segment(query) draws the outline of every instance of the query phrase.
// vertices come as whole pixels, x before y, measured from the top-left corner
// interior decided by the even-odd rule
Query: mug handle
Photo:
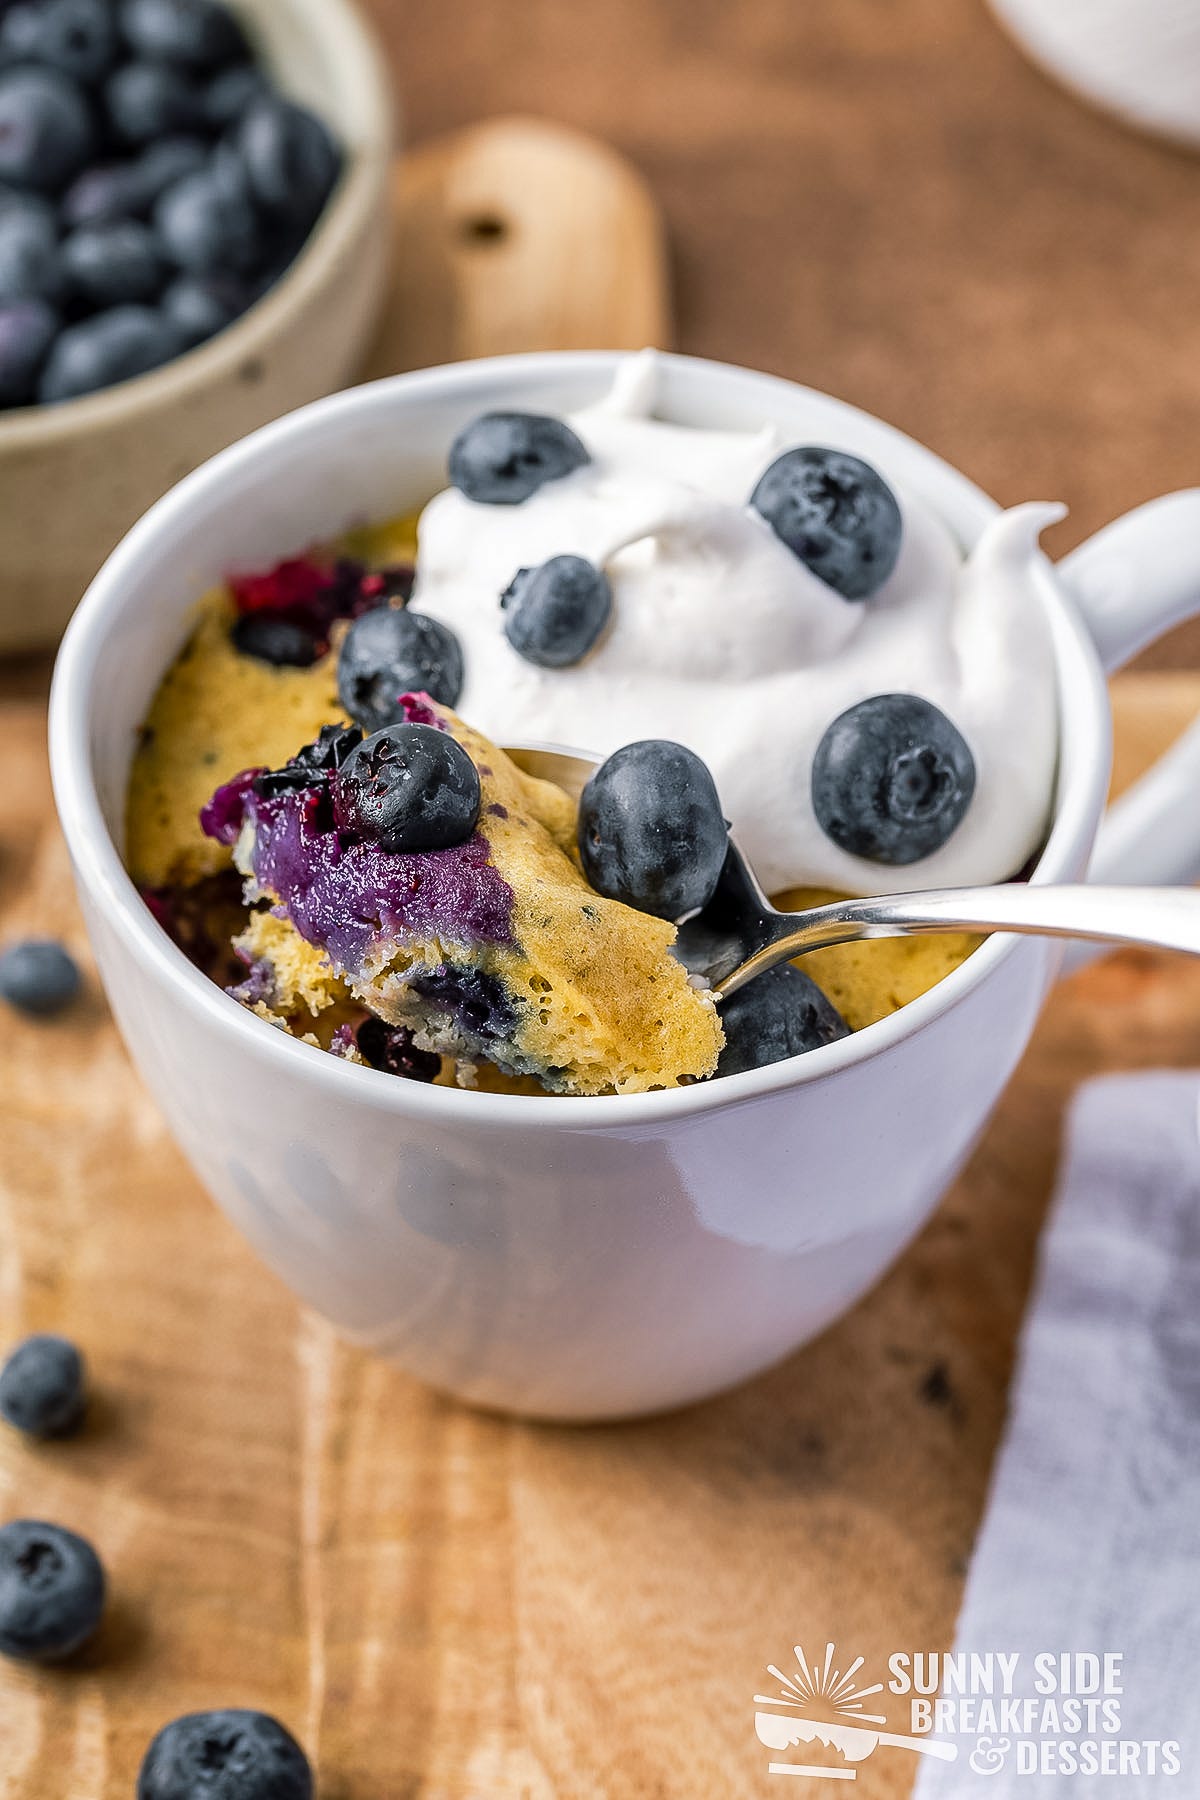
[[[1058,577],[1078,605],[1107,672],[1113,672],[1172,627],[1200,612],[1200,488],[1176,492],[1146,503],[1101,530],[1055,565]],[[1198,719],[1149,771],[1111,806],[1102,822],[1089,868],[1089,879],[1103,883],[1185,885],[1200,879],[1200,812],[1195,799],[1200,787],[1200,723]],[[1073,951],[1068,966],[1075,966],[1100,952]]]

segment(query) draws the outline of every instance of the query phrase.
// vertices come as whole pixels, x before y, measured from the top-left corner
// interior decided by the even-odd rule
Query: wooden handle
[[[515,117],[486,122],[437,140],[399,159],[395,176],[396,266],[389,306],[367,366],[367,378],[458,359],[543,349],[664,347],[670,336],[665,238],[658,209],[642,178],[623,158],[596,140],[544,120]]]

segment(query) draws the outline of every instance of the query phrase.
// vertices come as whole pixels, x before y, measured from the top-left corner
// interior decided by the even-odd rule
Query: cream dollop
[[[444,622],[462,642],[466,674],[457,710],[498,742],[547,741],[604,755],[637,738],[666,737],[686,743],[707,761],[740,843],[769,892],[813,884],[857,893],[1000,881],[1016,872],[1038,847],[1045,832],[1056,763],[1057,715],[1048,628],[1031,575],[1039,534],[1063,509],[1032,503],[997,516],[966,558],[945,523],[873,457],[901,504],[904,537],[894,571],[871,599],[850,603],[808,570],[746,503],[759,475],[785,445],[772,430],[748,434],[680,426],[653,417],[655,359],[631,356],[607,399],[569,418],[592,462],[513,507],[474,503],[452,488],[432,499],[421,517],[414,606]],[[940,708],[964,735],[976,763],[972,805],[943,847],[916,863],[897,868],[847,854],[825,835],[812,808],[811,769],[819,741],[835,718],[859,701],[889,691],[916,693]],[[564,552],[586,557],[605,569],[613,594],[612,620],[595,648],[574,667],[547,670],[525,661],[506,640],[499,597],[517,571]],[[835,446],[862,454],[851,433]]]

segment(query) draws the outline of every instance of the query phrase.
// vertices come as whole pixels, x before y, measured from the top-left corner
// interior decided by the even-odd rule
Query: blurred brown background
[[[555,117],[611,140],[649,177],[665,211],[673,251],[678,347],[807,380],[883,415],[954,461],[1001,501],[1062,498],[1072,515],[1047,541],[1062,550],[1128,507],[1200,476],[1200,160],[1136,135],[1074,101],[1029,66],[977,0],[479,0],[363,0],[389,46],[410,143],[490,114],[519,111]],[[1145,660],[1200,666],[1200,626],[1190,627]]]

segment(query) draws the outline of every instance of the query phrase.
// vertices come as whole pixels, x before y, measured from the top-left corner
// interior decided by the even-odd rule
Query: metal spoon
[[[921,934],[999,931],[1153,947],[1200,955],[1200,889],[1161,887],[1114,887],[1015,883],[973,888],[945,889],[845,900],[791,914],[773,908],[732,837],[716,890],[703,910],[679,926],[676,951],[688,970],[707,976],[720,1001],[775,965],[815,949],[863,939]],[[507,752],[526,772],[554,782],[576,799],[596,766],[594,759],[539,747],[514,747]]]

